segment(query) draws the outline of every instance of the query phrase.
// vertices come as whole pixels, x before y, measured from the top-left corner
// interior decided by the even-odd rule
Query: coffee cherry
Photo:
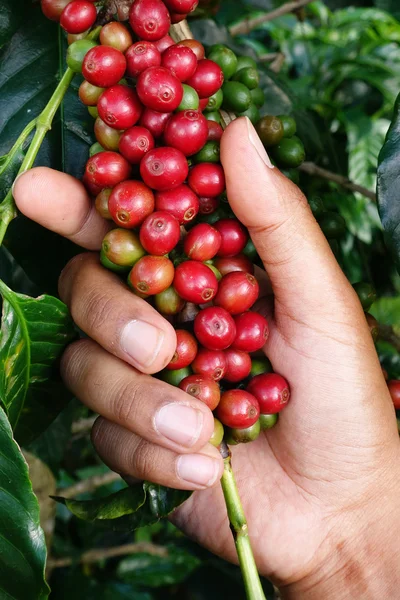
[[[208,130],[208,141],[215,141],[219,142],[221,139],[223,134],[223,130],[220,124],[216,122],[211,120],[207,120]]]
[[[232,345],[233,348],[247,352],[254,352],[261,349],[264,345],[268,338],[269,332],[268,324],[265,318],[258,313],[252,312],[246,312],[235,317],[236,332],[237,331],[235,339]]]
[[[254,274],[254,265],[247,257],[242,254],[237,255],[232,257],[215,257],[214,264],[223,276],[227,274],[232,272],[239,271],[246,273]]]
[[[396,410],[400,409],[400,381],[398,380],[390,380],[388,383],[388,387],[393,403],[394,406]]]
[[[210,268],[215,275],[217,279],[218,283],[222,278],[222,276],[221,274],[216,267],[212,264],[209,263],[212,261],[208,261],[203,264],[205,264]]]
[[[225,350],[225,355],[227,367],[224,377],[225,380],[235,383],[241,381],[249,376],[251,370],[252,362],[249,354],[246,352],[228,348],[230,349]]]
[[[372,285],[368,283],[364,282],[359,282],[354,284],[353,283],[353,287],[356,292],[358,296],[362,306],[365,311],[368,311],[376,299],[376,291]]]
[[[178,294],[185,300],[197,304],[207,303],[213,299],[218,289],[218,283],[214,274],[207,266],[200,262],[194,261],[186,261],[177,266],[173,285]]]
[[[253,67],[246,67],[236,72],[232,79],[239,82],[243,84],[250,90],[257,88],[259,85],[259,76],[258,69]]]
[[[196,317],[194,323],[194,331],[197,338],[204,347],[211,350],[223,350],[229,347],[234,341],[236,334],[236,328],[235,323],[231,315],[223,308],[211,306],[200,311]]]
[[[87,182],[100,188],[112,187],[129,178],[131,168],[127,160],[118,153],[109,151],[105,151],[92,156],[87,162],[85,172],[85,179]]]
[[[297,128],[296,122],[294,118],[288,115],[277,115],[280,120],[282,124],[284,132],[284,137],[288,138],[292,137],[296,134]]]
[[[134,32],[140,39],[150,41],[156,41],[167,35],[170,27],[170,18],[169,13],[164,3],[160,0],[135,0],[130,10],[129,18],[129,22]]]
[[[83,61],[88,51],[93,48],[97,46],[97,44],[91,40],[83,39],[73,42],[68,48],[66,58],[67,66],[76,73],[81,73],[82,71]]]
[[[249,118],[249,119],[253,125],[255,125],[259,122],[260,118],[260,114],[259,110],[256,105],[252,102],[248,108],[248,109],[242,112],[238,113],[237,114],[238,117],[245,117]]]
[[[220,146],[219,142],[213,141],[207,141],[199,151],[194,155],[192,159],[195,164],[202,163],[220,163]],[[208,125],[207,127],[207,139],[208,137]]]
[[[236,445],[242,443],[248,443],[254,441],[259,437],[261,431],[260,418],[254,424],[249,427],[243,428],[231,428],[226,430],[225,435],[225,439],[227,444],[232,445]]]
[[[129,271],[130,267],[123,266],[114,264],[114,263],[109,260],[105,255],[102,249],[101,248],[100,255],[100,262],[105,268],[121,275],[126,274],[127,271]]]
[[[261,374],[273,372],[272,366],[268,358],[264,357],[260,358],[252,358],[251,363],[251,367],[250,376],[253,377]]]
[[[199,199],[189,187],[183,184],[171,190],[161,191],[156,193],[155,198],[155,206],[157,210],[164,210],[170,213],[178,220],[181,225],[184,225],[190,222],[195,218],[199,211]]]
[[[217,209],[219,205],[219,199],[215,197],[212,198],[208,197],[200,197],[199,200],[199,211],[200,215],[208,215],[214,213]]]
[[[139,124],[149,130],[152,135],[156,139],[160,138],[163,134],[166,124],[171,117],[173,113],[164,113],[145,108],[140,119]]]
[[[224,437],[224,429],[222,424],[218,419],[214,418],[214,430],[212,435],[209,441],[209,443],[216,447],[217,447],[221,444]]]
[[[75,42],[86,38],[90,30],[88,30],[78,34],[67,34],[67,40],[68,46],[69,46]],[[70,1],[72,0],[68,0]]]
[[[115,48],[107,46],[96,46],[87,53],[84,59],[82,69],[82,73],[85,79],[93,85],[106,88],[117,84],[124,75],[126,68],[126,60],[124,54]]]
[[[158,374],[158,377],[165,382],[176,387],[178,387],[181,381],[190,375],[191,371],[189,367],[185,367],[185,368],[173,370],[164,369],[161,373]]]
[[[152,150],[145,155],[140,164],[140,173],[142,178],[148,186],[155,190],[159,191],[170,190],[182,184],[185,180],[188,174],[188,164],[186,158],[182,152],[172,147],[159,147]]]
[[[167,289],[172,283],[174,276],[174,267],[172,262],[165,256],[158,256],[146,255],[141,258],[134,266],[130,272],[128,278],[129,285],[136,291],[149,295],[153,295],[158,294]]]
[[[222,85],[223,97],[223,107],[228,110],[231,110],[237,113],[240,113],[248,109],[252,101],[249,89],[244,85],[235,81],[227,81]]]
[[[127,75],[131,77],[136,77],[145,70],[150,67],[161,65],[161,53],[153,43],[146,41],[139,41],[130,46],[125,55],[127,63]]]
[[[253,275],[239,271],[235,271],[225,275],[219,283],[218,292],[214,299],[214,304],[223,308],[231,314],[236,315],[244,312],[251,308],[258,298],[259,290],[259,286],[257,281]]]
[[[332,211],[326,211],[319,220],[319,224],[322,230],[326,237],[332,240],[340,239],[346,232],[347,228],[345,219],[339,214]]]
[[[167,124],[164,133],[164,140],[167,145],[179,149],[186,157],[197,153],[203,147],[207,140],[208,134],[207,122],[205,118],[199,111],[191,110],[187,110],[173,115]]]
[[[132,164],[139,164],[141,160],[147,152],[153,149],[155,145],[154,138],[146,127],[136,126],[125,131],[120,138],[119,146],[119,150],[124,157]]]
[[[95,6],[87,0],[74,0],[68,3],[63,10],[60,17],[60,25],[67,33],[74,34],[78,34],[90,29],[95,22],[97,17],[97,12]]]
[[[264,104],[265,100],[265,95],[263,90],[259,87],[256,88],[250,91],[250,95],[252,100],[252,104],[253,102],[257,108],[261,108]]]
[[[167,7],[171,12],[183,14],[187,14],[195,10],[198,4],[198,0],[165,0],[164,2]]]
[[[41,0],[41,8],[44,15],[49,19],[55,21],[59,21],[62,13],[64,9],[71,0]]]
[[[220,89],[208,99],[208,102],[205,108],[205,112],[210,112],[219,110],[222,104],[223,100],[223,93],[221,89]]]
[[[166,368],[171,370],[174,369],[180,369],[189,366],[196,356],[198,347],[196,340],[192,334],[185,330],[176,330],[177,343],[174,355]]]
[[[274,116],[267,116],[262,117],[256,126],[256,130],[264,146],[268,147],[276,145],[280,142],[284,135],[284,131],[283,126],[281,121],[278,117]]]
[[[90,146],[89,151],[89,155],[90,157],[105,150],[101,145],[99,142],[96,142]]]
[[[189,258],[199,261],[204,261],[212,259],[217,253],[221,242],[221,237],[218,231],[213,227],[205,223],[201,223],[194,226],[188,233],[184,240],[184,251]]]
[[[117,21],[113,21],[104,25],[100,33],[100,42],[102,45],[109,46],[113,47],[122,52],[125,53],[132,44],[133,42],[132,37],[129,31],[126,26],[121,23]]]
[[[275,414],[280,412],[286,405],[290,398],[290,392],[289,385],[285,378],[275,373],[265,373],[252,378],[246,389],[257,398],[260,408],[261,414]]]
[[[175,45],[175,43],[173,39],[168,35],[165,36],[164,36],[159,40],[155,41],[154,43],[161,54],[168,48],[171,46]]]
[[[112,189],[110,188],[105,188],[96,196],[95,205],[97,211],[103,218],[108,220],[112,220],[112,217],[109,211],[108,206],[108,202]]]
[[[187,81],[188,84],[196,90],[200,98],[208,98],[218,91],[222,86],[224,79],[223,73],[219,65],[208,59],[203,59],[198,61],[197,67],[195,72]]]
[[[199,100],[199,109],[200,111],[204,111],[206,108],[208,104],[209,100],[208,96],[207,98],[203,98]],[[215,111],[211,114],[217,114],[218,116],[218,120],[219,124],[221,122],[221,118],[218,112],[219,111]],[[208,119],[208,115],[212,113],[207,113],[207,117]]]
[[[189,47],[194,53],[199,61],[205,58],[205,51],[204,47],[201,43],[194,39],[185,39],[187,40],[183,40],[176,44],[178,47],[182,46]]]
[[[218,255],[222,257],[233,257],[242,252],[248,240],[248,235],[247,231],[237,219],[222,219],[213,225],[220,232],[222,240]]]
[[[251,427],[258,420],[260,412],[259,406],[256,398],[247,391],[239,389],[234,389],[224,392],[221,396],[220,402],[216,410],[216,415],[223,425],[233,428],[244,428]]]
[[[140,117],[142,111],[142,107],[136,93],[133,89],[123,85],[115,85],[105,90],[100,97],[97,106],[100,116],[105,123],[112,128],[121,130],[129,128],[136,124]]]
[[[178,244],[180,237],[180,227],[179,223],[175,217],[169,213],[164,211],[156,211],[149,215],[142,224],[140,230],[140,240],[142,245],[149,254],[158,255],[163,255],[167,254]]]
[[[215,351],[200,347],[194,360],[191,366],[194,372],[211,378],[217,381],[221,380],[224,376],[226,372],[227,366],[225,353],[222,351]]]
[[[244,55],[237,57],[237,66],[236,70],[237,72],[244,68],[251,67],[256,69],[257,67],[257,62],[252,58],[248,56]]]
[[[110,127],[99,117],[95,120],[94,130],[95,136],[97,140],[105,150],[112,150],[117,151],[119,147],[119,143],[122,133],[122,132]]]
[[[185,305],[185,301],[176,293],[175,289],[171,286],[159,294],[155,295],[154,300],[156,309],[162,314],[167,316],[172,315],[176,315],[183,310]]]
[[[87,106],[96,106],[99,99],[101,95],[105,90],[105,88],[98,87],[91,84],[86,80],[81,83],[79,90],[79,97],[83,104]]]
[[[183,90],[182,85],[178,78],[166,68],[154,66],[147,69],[140,74],[138,78],[136,88],[139,98],[145,106],[159,112],[171,112],[177,109],[183,97]]]
[[[217,44],[212,46],[208,54],[208,58],[212,61],[219,65],[223,72],[225,80],[228,80],[235,74],[237,66],[237,58],[234,52],[229,48],[221,44]]]
[[[94,119],[98,118],[99,114],[97,108],[97,106],[92,106],[94,107],[89,106],[88,108],[88,112]]]
[[[199,98],[197,92],[192,88],[186,84],[182,84],[183,92],[183,97],[181,102],[175,112],[179,112],[187,110],[199,110]]]
[[[270,429],[274,427],[275,426],[279,419],[279,414],[277,413],[275,414],[260,414],[259,420],[261,431],[265,431]]]
[[[169,70],[182,82],[184,82],[192,76],[196,70],[197,66],[197,57],[191,49],[185,46],[175,46],[170,47],[162,54],[161,65]]]
[[[197,195],[202,196],[214,197],[222,194],[225,188],[225,178],[222,166],[218,164],[205,163],[196,165],[190,170],[188,181],[189,185]]]
[[[280,166],[291,168],[296,168],[300,166],[305,159],[305,150],[302,141],[295,136],[288,138],[282,138],[278,145],[273,147],[272,152],[273,157]]]
[[[138,237],[134,232],[124,229],[113,229],[107,233],[102,243],[102,251],[109,261],[117,265],[128,267],[132,267],[141,257],[145,255],[145,251],[140,242]]]
[[[143,183],[139,181],[129,180],[119,183],[113,190],[110,196],[108,206],[113,219],[119,226],[127,229],[131,229],[142,223],[146,217],[152,213],[154,208],[154,196],[152,191]]]
[[[183,14],[170,12],[170,14],[171,24],[175,24],[181,22],[186,19],[187,15],[188,14]]]
[[[180,382],[179,387],[184,391],[207,405],[210,410],[215,410],[219,403],[220,399],[220,389],[218,383],[214,380],[203,375],[194,374],[187,377]]]

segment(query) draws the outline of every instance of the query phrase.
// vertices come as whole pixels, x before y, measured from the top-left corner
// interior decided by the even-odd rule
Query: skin
[[[248,230],[268,273],[270,284],[263,285],[267,295],[259,302],[259,310],[269,317],[270,333],[265,350],[275,369],[291,382],[292,398],[275,428],[262,434],[256,442],[233,448],[233,461],[259,571],[278,585],[284,598],[325,600],[347,598],[395,598],[399,591],[399,537],[400,450],[394,410],[359,300],[339,267],[300,190],[268,162],[268,158],[247,119],[237,119],[225,131],[220,149],[231,207]],[[102,415],[94,426],[93,441],[101,457],[112,468],[125,475],[198,491],[172,516],[175,523],[198,542],[228,560],[235,561],[235,551],[218,482],[223,466],[216,449],[207,443],[212,431],[212,417],[207,408],[181,391],[149,377],[166,365],[174,352],[175,334],[170,325],[143,301],[133,295],[116,277],[99,266],[97,254],[83,254],[71,261],[60,277],[60,297],[67,303],[77,324],[93,339],[76,342],[67,349],[61,367],[66,384],[90,408]],[[25,215],[90,250],[98,250],[108,226],[95,211],[81,184],[67,175],[39,167],[19,177],[13,190],[18,207]],[[203,429],[191,447],[168,441],[154,430],[154,414],[167,397],[169,402],[197,407],[203,414]],[[121,328],[128,320],[140,318],[154,324],[165,333],[161,353],[144,367],[132,359],[121,345]],[[179,455],[207,455],[217,460],[217,481],[210,487],[189,485],[178,477],[175,465]]]

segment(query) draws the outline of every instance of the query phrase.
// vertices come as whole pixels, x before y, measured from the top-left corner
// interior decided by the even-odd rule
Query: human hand
[[[274,296],[265,298],[259,307],[270,317],[270,335],[265,350],[275,369],[289,380],[293,395],[277,426],[251,444],[233,448],[233,461],[259,571],[280,585],[285,598],[326,600],[354,597],[373,598],[394,598],[397,592],[396,572],[399,469],[399,442],[393,408],[361,306],[353,290],[335,260],[299,189],[272,167],[253,129],[244,118],[231,124],[222,138],[221,153],[231,207],[250,233],[269,276]],[[174,351],[174,331],[150,306],[133,295],[115,276],[101,268],[95,255],[82,255],[70,262],[60,278],[60,295],[68,305],[76,322],[94,341],[82,340],[69,347],[62,362],[65,382],[81,400],[102,416],[94,426],[93,441],[102,459],[118,472],[176,487],[199,490],[173,514],[176,523],[199,542],[230,561],[236,558],[220,487],[215,485],[222,472],[222,463],[215,448],[207,444],[212,428],[211,412],[193,398],[141,373],[155,373],[167,363]],[[33,219],[89,249],[98,249],[108,225],[95,213],[81,185],[70,177],[39,168],[20,177],[13,190],[20,210]],[[155,352],[145,353],[153,339]],[[140,322],[152,326],[145,333]],[[166,420],[166,406],[173,407]]]

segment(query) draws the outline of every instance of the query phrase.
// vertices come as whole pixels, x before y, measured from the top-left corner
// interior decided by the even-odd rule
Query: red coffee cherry
[[[84,80],[81,84],[79,88],[79,97],[83,104],[87,106],[96,106],[99,99],[101,95],[105,90],[105,88],[98,87],[91,84],[88,81]]]
[[[196,356],[198,347],[197,342],[193,335],[189,332],[185,330],[176,330],[177,343],[174,355],[170,362],[166,367],[166,368],[171,370],[184,368],[190,365]]]
[[[172,112],[178,107],[183,97],[183,88],[181,83],[177,77],[167,69],[163,67],[158,67],[154,66],[147,69],[140,74],[138,78],[136,88],[139,98],[145,106],[159,112]]]
[[[110,127],[99,117],[95,120],[94,131],[96,139],[105,150],[109,150],[116,151],[118,150],[119,143],[122,132]]]
[[[142,245],[149,254],[156,255],[164,255],[169,253],[178,243],[180,239],[180,227],[179,223],[175,217],[169,213],[164,211],[156,211],[149,215],[142,224],[140,230],[140,240]]]
[[[171,117],[173,113],[166,113],[155,111],[149,108],[145,108],[140,119],[139,124],[144,127],[148,129],[155,139],[159,138],[163,135],[165,127],[168,121]]]
[[[186,178],[188,173],[188,166],[187,161],[182,152],[174,148],[168,147],[159,147],[152,150],[145,155],[140,164],[140,174],[147,185],[153,189],[158,191],[169,190],[182,184]]]
[[[214,62],[208,59],[203,59],[198,61],[197,68],[194,74],[187,80],[187,84],[194,88],[197,92],[200,98],[208,98],[218,91],[221,87],[224,80],[224,76],[221,68]]]
[[[124,157],[132,164],[139,164],[141,160],[147,152],[153,149],[155,145],[154,138],[147,128],[136,126],[125,131],[122,135],[119,144],[119,150]]]
[[[85,79],[95,86],[107,88],[116,85],[124,76],[126,68],[126,60],[124,54],[115,48],[107,46],[96,46],[88,51],[83,61],[82,68],[82,73]]]
[[[131,167],[127,160],[118,153],[109,151],[101,152],[89,158],[86,165],[85,174],[85,179],[89,184],[97,186],[101,189],[107,187],[114,187],[119,183],[127,179],[130,175]]]
[[[206,404],[212,411],[215,410],[219,403],[220,399],[220,389],[218,384],[214,380],[203,375],[194,374],[187,377],[182,380],[179,385],[179,388]]]
[[[400,409],[400,381],[398,380],[390,380],[388,383],[388,387],[395,409]]]
[[[133,89],[123,85],[114,85],[103,92],[99,99],[97,106],[99,114],[103,121],[111,127],[120,130],[124,130],[136,124],[140,117],[143,108],[138,98],[136,93]]]
[[[220,141],[222,137],[223,133],[223,130],[220,124],[214,121],[208,120],[207,119],[208,131],[208,136],[207,141]]]
[[[268,339],[269,331],[267,320],[263,316],[258,313],[252,312],[246,312],[235,317],[236,332],[236,336],[232,346],[233,348],[247,352],[253,352],[262,348]]]
[[[171,24],[175,24],[180,22],[186,19],[187,15],[187,14],[172,13],[172,11],[170,14]]]
[[[163,0],[168,9],[173,12],[183,14],[187,14],[195,10],[198,4],[198,0]]]
[[[126,52],[133,42],[132,37],[129,31],[126,26],[121,23],[117,21],[113,21],[104,25],[100,33],[100,44],[113,47],[124,53]]]
[[[196,317],[194,323],[194,332],[201,345],[211,350],[223,350],[229,347],[234,341],[236,334],[236,328],[235,323],[231,315],[224,309],[219,307],[211,306],[200,311]]]
[[[190,222],[195,218],[199,211],[199,199],[189,187],[183,184],[171,190],[168,190],[156,193],[155,198],[155,205],[157,210],[164,210],[172,214],[182,226]]]
[[[189,47],[175,45],[170,47],[163,52],[161,63],[162,66],[170,70],[182,83],[193,75],[197,67],[197,58],[193,51]]]
[[[251,379],[247,387],[247,391],[255,396],[259,404],[261,414],[275,414],[280,412],[286,405],[290,398],[290,390],[288,382],[281,375],[274,373],[266,373],[257,375]]]
[[[66,5],[61,14],[60,19],[60,25],[68,34],[77,34],[82,33],[90,29],[95,22],[97,17],[97,12],[95,6],[87,0],[74,0]]]
[[[126,73],[131,77],[136,77],[148,68],[154,66],[159,66],[161,63],[161,53],[153,43],[146,41],[139,41],[130,46],[125,55],[127,66]]]
[[[247,273],[254,274],[254,266],[248,257],[242,254],[237,255],[232,257],[216,257],[214,261],[214,265],[220,272],[223,276],[231,272],[237,271],[241,271]]]
[[[212,197],[199,197],[199,201],[200,205],[199,212],[201,214],[210,214],[214,213],[217,209],[220,203],[219,199],[215,197],[211,198]]]
[[[160,39],[155,42],[154,42],[157,48],[161,54],[168,48],[171,46],[175,45],[175,43],[173,39],[168,35],[165,36]]]
[[[41,0],[41,8],[44,15],[49,19],[55,21],[59,21],[62,13],[64,9],[71,0]]]
[[[224,377],[225,380],[235,383],[246,379],[250,373],[252,364],[250,356],[247,352],[245,352],[229,348],[230,349],[225,350],[225,355],[227,367]]]
[[[222,307],[231,314],[236,315],[244,312],[251,308],[258,298],[259,292],[259,286],[257,281],[254,276],[248,273],[238,271],[234,271],[223,276],[219,283],[218,292],[214,300],[214,305]]]
[[[218,231],[210,225],[206,223],[200,223],[196,225],[189,231],[184,240],[184,253],[190,258],[201,262],[212,259],[217,254],[221,241],[221,237]]]
[[[215,197],[221,194],[225,189],[225,176],[221,165],[210,163],[201,163],[194,166],[189,173],[188,182],[193,191],[199,196],[204,196]]]
[[[153,295],[161,293],[171,285],[174,277],[174,268],[173,264],[167,257],[161,256],[154,256],[148,255],[141,258],[134,266],[130,272],[128,278],[128,283],[134,290],[140,294]]]
[[[170,15],[164,3],[160,0],[135,0],[130,10],[129,19],[130,24],[134,32],[140,39],[150,41],[156,41],[167,35],[170,27]]]
[[[119,226],[130,230],[143,222],[147,216],[151,214],[154,209],[154,197],[153,193],[145,184],[139,181],[129,180],[120,183],[114,188],[110,196],[108,204],[109,211],[113,219]]]
[[[220,402],[216,410],[216,416],[223,424],[229,427],[243,429],[251,426],[259,419],[260,411],[257,399],[247,391],[239,389],[235,389],[224,392],[221,396]]]
[[[231,218],[233,219],[222,219],[214,224],[214,227],[221,233],[222,240],[218,255],[222,257],[233,257],[242,252],[245,247],[248,240],[248,234],[246,229],[237,219]]]
[[[188,39],[180,41],[177,45],[178,47],[182,46],[189,47],[194,53],[199,61],[205,58],[205,51],[204,47],[201,43],[194,39]]]
[[[227,367],[226,357],[224,351],[215,351],[200,347],[194,360],[193,361],[191,366],[194,373],[201,374],[217,381],[221,380],[225,375]]]
[[[193,110],[185,110],[173,115],[166,125],[164,133],[164,140],[167,145],[179,149],[186,156],[190,156],[196,153],[203,147],[207,140],[208,132],[207,122],[205,118],[199,111]]]
[[[218,283],[215,275],[209,267],[200,262],[194,261],[186,261],[177,266],[173,285],[180,297],[189,302],[200,304],[206,303],[212,300],[216,294],[218,287]]]

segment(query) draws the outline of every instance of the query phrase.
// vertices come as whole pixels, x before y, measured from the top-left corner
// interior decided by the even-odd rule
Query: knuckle
[[[116,308],[116,299],[102,290],[88,290],[87,295],[78,297],[72,300],[71,309],[71,313],[74,319],[79,320],[84,330],[88,333],[102,329],[105,323],[111,321]]]
[[[151,475],[153,478],[157,462],[153,446],[149,444],[144,440],[141,440],[134,451],[132,452],[131,459],[131,468],[133,473],[141,478],[146,478]]]
[[[93,349],[93,341],[86,339],[81,339],[70,344],[66,349],[61,359],[60,369],[62,377],[65,381],[70,382],[74,380],[84,372],[84,365],[88,357],[89,352]]]
[[[90,436],[92,444],[95,448],[99,445],[101,446],[103,441],[106,434],[106,430],[107,420],[100,416],[99,416],[93,425]]]
[[[141,399],[144,394],[143,385],[136,381],[129,381],[118,385],[116,391],[113,396],[113,413],[117,422],[130,426],[134,426],[137,421],[140,417],[140,413]]]

